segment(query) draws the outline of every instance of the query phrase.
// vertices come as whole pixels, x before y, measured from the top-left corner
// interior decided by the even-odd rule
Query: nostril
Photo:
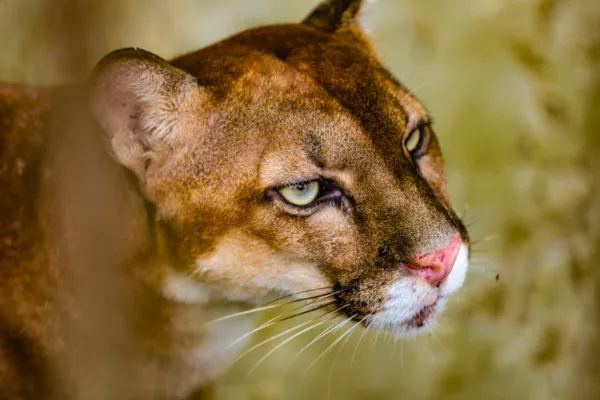
[[[378,250],[379,257],[383,257],[387,255],[388,251],[388,246],[383,246]]]
[[[420,277],[424,279],[432,285],[438,287],[446,278],[450,271],[445,270],[442,265],[436,265],[422,266],[411,263],[407,264],[402,264],[402,268],[406,271],[415,276]]]
[[[414,275],[422,277],[434,286],[438,286],[443,283],[451,271],[456,260],[462,241],[460,234],[447,246],[437,251],[416,257],[408,263],[402,265],[403,269]]]

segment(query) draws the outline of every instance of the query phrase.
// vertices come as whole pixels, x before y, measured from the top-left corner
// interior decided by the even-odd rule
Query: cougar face
[[[324,1],[302,24],[269,26],[247,31],[199,51],[167,62],[145,51],[129,49],[110,54],[98,67],[93,80],[92,104],[97,120],[106,132],[116,158],[136,174],[145,195],[154,205],[174,270],[165,284],[167,294],[176,297],[177,279],[195,283],[232,302],[259,303],[284,295],[317,298],[316,307],[334,310],[366,325],[389,330],[399,335],[410,335],[429,328],[448,296],[460,289],[468,269],[469,241],[466,229],[449,204],[442,155],[425,107],[384,68],[357,22],[361,1]]]

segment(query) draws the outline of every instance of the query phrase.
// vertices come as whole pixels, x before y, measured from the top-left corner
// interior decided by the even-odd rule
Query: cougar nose
[[[418,256],[406,264],[402,264],[402,268],[412,274],[423,278],[433,286],[438,287],[441,285],[450,273],[458,255],[462,242],[461,236],[459,235],[446,247],[428,254]]]

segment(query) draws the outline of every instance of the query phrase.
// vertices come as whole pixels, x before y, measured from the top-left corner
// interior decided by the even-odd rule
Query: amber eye
[[[280,189],[281,194],[285,200],[294,205],[301,206],[305,206],[311,203],[316,200],[319,195],[320,190],[320,186],[318,181],[312,181],[310,182],[298,183],[287,186]]]
[[[411,153],[412,153],[418,150],[422,141],[422,137],[423,135],[422,130],[423,129],[420,128],[413,130],[408,136],[405,141],[405,146],[407,150]]]

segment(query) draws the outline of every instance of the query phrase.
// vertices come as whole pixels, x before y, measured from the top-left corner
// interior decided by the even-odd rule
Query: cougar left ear
[[[360,21],[360,15],[368,1],[364,0],[323,0],[311,13],[308,17],[304,19],[303,24],[331,33],[333,33],[342,28],[354,25],[359,25]]]
[[[178,142],[185,131],[185,125],[197,108],[202,106],[199,86],[196,79],[187,73],[173,66],[163,59],[153,54],[140,49],[122,49],[114,52],[105,57],[95,69],[90,80],[90,102],[92,113],[105,132],[110,143],[113,154],[119,162],[143,179],[147,168],[150,164],[160,163],[164,154],[170,153],[163,150]]]

